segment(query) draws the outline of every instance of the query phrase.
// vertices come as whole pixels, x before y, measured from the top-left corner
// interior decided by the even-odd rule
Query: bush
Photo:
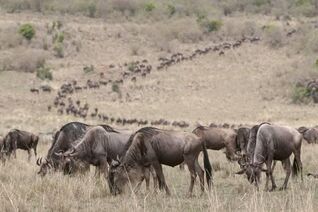
[[[150,2],[146,3],[145,2],[144,8],[146,12],[150,12],[154,10],[155,8],[155,7],[154,3]]]
[[[92,65],[88,66],[84,66],[83,70],[85,74],[86,73],[89,73],[94,71],[94,66]]]
[[[208,32],[217,31],[220,29],[223,24],[221,21],[217,20],[210,20],[212,21],[208,21],[206,27]]]
[[[46,80],[52,80],[53,78],[52,72],[51,72],[50,68],[49,68],[44,65],[42,66],[37,69],[36,76],[42,80],[48,79]]]
[[[54,45],[53,51],[54,49],[54,54],[56,57],[63,58],[64,56],[64,48],[62,43],[56,42]]]
[[[57,43],[63,43],[64,39],[64,32],[57,32],[53,37],[53,43],[59,42]]]
[[[265,33],[265,39],[266,43],[270,45],[271,47],[276,48],[282,47],[284,44],[284,32],[282,28],[282,27],[274,25],[267,25],[264,27]]]
[[[176,7],[173,5],[169,4],[167,7],[169,17],[173,16],[176,12]]]
[[[112,86],[112,91],[119,94],[121,93],[119,86],[117,83],[113,83]]]
[[[295,86],[293,91],[292,98],[292,102],[295,103],[308,103],[309,101],[310,94],[310,90],[308,88],[301,86],[297,85],[299,86]]]
[[[89,4],[88,7],[88,16],[92,18],[94,18],[96,14],[97,9],[95,4],[93,2]]]
[[[19,32],[25,39],[30,40],[34,37],[35,33],[35,31],[32,25],[27,23],[28,24],[24,24],[20,26],[19,31]]]

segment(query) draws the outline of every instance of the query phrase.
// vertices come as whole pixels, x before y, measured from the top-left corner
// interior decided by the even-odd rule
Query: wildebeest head
[[[125,187],[129,182],[131,188],[134,188],[135,182],[139,182],[144,176],[144,166],[147,166],[146,160],[147,148],[144,139],[144,134],[138,133],[134,135],[132,143],[125,156],[122,160],[117,159],[112,161],[109,172],[109,180],[110,190],[113,195],[116,195],[121,193],[124,191]]]
[[[238,149],[241,153],[242,156],[245,156],[247,153],[247,146],[249,138],[250,130],[249,128],[243,127],[237,130],[236,144]]]
[[[40,169],[37,174],[38,174],[43,177],[44,176],[53,168],[53,164],[51,160],[48,160],[46,157],[44,161],[42,161],[42,158],[38,158],[36,162],[37,165],[40,166]]]
[[[242,169],[234,174],[238,174],[240,175],[245,174],[248,180],[251,184],[255,182],[255,183],[260,181],[260,171],[257,170],[259,169],[254,168],[253,165],[249,164],[249,165],[244,166],[246,167],[242,167],[240,168]]]
[[[112,160],[111,165],[109,171],[109,179],[108,177],[110,192],[114,195],[121,194],[123,191],[125,185],[128,181],[128,177],[127,172],[125,168],[121,163],[119,160]]]

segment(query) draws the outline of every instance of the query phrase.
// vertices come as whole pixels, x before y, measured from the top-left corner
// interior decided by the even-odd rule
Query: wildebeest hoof
[[[287,189],[287,187],[283,186],[279,188],[279,191],[282,191]]]
[[[271,192],[276,190],[276,186],[274,187],[273,187],[268,191]]]

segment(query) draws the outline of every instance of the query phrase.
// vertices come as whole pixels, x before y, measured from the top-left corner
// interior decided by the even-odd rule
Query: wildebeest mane
[[[158,134],[159,133],[163,130],[160,130],[160,129],[153,127],[145,127],[143,128],[142,128],[137,131],[130,136],[127,143],[125,147],[125,151],[127,151],[131,145],[134,137],[137,133],[142,133],[146,139]]]
[[[102,127],[108,132],[110,132],[119,133],[119,132],[115,130],[115,129],[108,125],[104,124],[100,125],[97,125]]]
[[[66,124],[60,128],[60,132],[64,131],[65,129],[71,125],[73,125],[73,124],[87,127],[90,126],[84,123],[78,122],[71,122]]]
[[[204,130],[208,129],[208,127],[200,125],[196,127],[192,132],[193,133],[197,130]]]

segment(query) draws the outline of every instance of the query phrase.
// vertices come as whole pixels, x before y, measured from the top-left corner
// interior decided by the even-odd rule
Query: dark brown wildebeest
[[[300,157],[301,153],[302,135],[296,130],[290,127],[281,126],[273,125],[266,123],[262,123],[264,124],[254,126],[251,130],[248,146],[248,153],[252,157],[251,164],[247,164],[247,167],[239,173],[244,173],[248,167],[251,175],[249,179],[251,183],[254,181],[257,188],[259,183],[261,170],[266,172],[266,179],[265,190],[268,190],[269,179],[271,179],[272,185],[271,190],[275,190],[276,186],[273,175],[273,169],[272,164],[275,159],[281,161],[286,172],[285,180],[283,186],[279,189],[286,189],[289,178],[292,170],[293,171],[293,175],[297,175],[300,170],[301,174],[301,179],[303,178],[302,173],[302,163]],[[293,153],[295,157],[294,160],[293,167],[291,169],[290,156]],[[261,167],[265,163],[267,169],[265,170]],[[254,152],[250,152],[253,148],[254,145]]]
[[[242,127],[237,130],[237,134],[236,138],[237,146],[238,146],[241,153],[241,155],[246,155],[247,149],[248,139],[249,141],[250,128],[244,127]]]
[[[61,127],[60,130],[56,131],[53,137],[53,141],[51,146],[48,151],[46,158],[43,161],[41,157],[37,161],[37,165],[41,167],[38,173],[42,176],[46,175],[49,170],[53,170],[55,171],[59,170],[63,170],[66,175],[66,173],[70,174],[73,173],[80,168],[81,171],[89,171],[89,164],[79,164],[79,167],[75,167],[78,163],[73,162],[69,164],[65,164],[63,160],[58,156],[53,153],[58,153],[65,152],[75,145],[76,141],[79,141],[80,138],[84,136],[88,129],[89,129],[95,126],[85,124],[80,122],[70,122]],[[111,132],[116,130],[107,125],[100,125],[106,130]]]
[[[237,144],[236,137],[237,133],[233,129],[221,128],[211,127],[199,126],[192,131],[192,132],[199,137],[205,142],[206,146],[207,149],[218,150],[225,148],[226,152],[225,152],[227,159],[232,160],[237,160],[239,159],[238,155],[236,155],[237,150],[238,151],[239,147]]]
[[[5,156],[4,145],[4,141],[2,137],[0,137],[0,160],[1,160],[4,165],[5,163]]]
[[[121,133],[117,131],[111,132],[107,132],[104,128],[100,126],[96,126],[88,130],[84,137],[73,147],[67,151],[63,153],[54,153],[63,157],[67,160],[74,158],[92,165],[96,166],[104,175],[107,182],[108,180],[108,164],[120,157],[123,157],[126,151],[126,146],[131,133]],[[143,175],[146,180],[147,189],[149,189],[149,177],[148,170],[145,170],[146,174]],[[112,190],[111,185],[109,185],[111,192]],[[156,182],[153,183],[156,184]]]
[[[112,186],[112,190],[114,195],[121,193],[128,182],[134,182],[137,177],[136,175],[145,167],[153,166],[157,175],[160,189],[165,189],[166,193],[170,196],[170,191],[166,183],[162,168],[162,164],[174,167],[184,162],[188,167],[191,176],[191,180],[188,192],[188,196],[192,194],[195,179],[198,173],[200,179],[201,191],[204,192],[204,172],[198,162],[198,157],[200,152],[203,151],[204,166],[206,171],[206,175],[209,188],[212,171],[205,144],[201,139],[192,133],[163,130],[151,127],[146,127],[139,130],[129,138],[128,145],[129,147],[125,155],[119,163],[115,166],[111,166],[110,171],[110,182]]]
[[[9,133],[5,136],[4,141],[4,146],[3,148],[6,153],[10,159],[10,157],[13,152],[13,154],[16,159],[16,150],[18,149],[27,150],[28,152],[28,160],[30,160],[31,156],[31,149],[35,150],[34,151],[35,157],[37,156],[37,151],[36,151],[39,138],[38,136],[32,133],[16,129],[14,129],[9,131]]]
[[[303,137],[307,142],[311,144],[315,144],[318,143],[318,128],[311,128],[301,127],[297,129],[303,136]]]

